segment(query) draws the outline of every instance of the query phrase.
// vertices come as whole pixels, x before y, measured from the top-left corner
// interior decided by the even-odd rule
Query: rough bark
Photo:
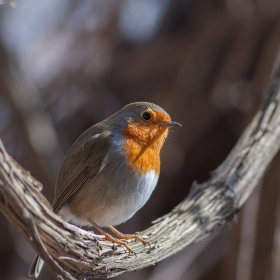
[[[150,246],[144,247],[142,243],[134,241],[129,241],[129,245],[137,255],[131,255],[123,247],[115,246],[102,240],[102,236],[98,236],[74,226],[66,223],[51,211],[51,207],[40,192],[42,185],[13,160],[6,152],[1,142],[0,145],[0,209],[11,223],[21,232],[26,239],[43,258],[59,279],[83,279],[93,277],[112,277],[122,273],[137,270],[152,265],[192,244],[204,238],[213,232],[233,222],[239,210],[259,182],[272,159],[280,147],[280,108],[278,103],[280,96],[280,67],[274,76],[262,106],[232,151],[226,159],[217,169],[209,180],[202,184],[194,184],[189,195],[170,213],[154,221],[152,226],[141,233],[144,238],[149,242]]]

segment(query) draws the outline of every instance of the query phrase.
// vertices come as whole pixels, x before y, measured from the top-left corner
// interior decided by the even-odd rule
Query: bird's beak
[[[183,126],[179,123],[174,121],[169,121],[165,122],[160,122],[159,125],[166,126],[170,126],[168,127],[174,126],[178,126],[182,127]]]

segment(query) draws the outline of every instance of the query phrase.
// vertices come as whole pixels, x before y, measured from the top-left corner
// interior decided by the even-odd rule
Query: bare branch
[[[278,103],[280,96],[280,72],[279,68],[272,81],[265,100],[262,106],[226,160],[221,164],[208,181],[200,185],[194,184],[188,197],[171,212],[153,222],[153,226],[141,233],[151,245],[145,247],[139,242],[129,241],[129,246],[136,252],[137,256],[129,254],[124,248],[118,246],[114,247],[109,243],[102,240],[102,236],[98,236],[66,223],[58,216],[53,213],[50,206],[40,192],[42,185],[13,160],[6,152],[1,142],[0,145],[0,209],[11,223],[21,232],[26,239],[43,258],[60,279],[81,279],[93,277],[112,277],[122,273],[137,270],[152,265],[194,243],[204,238],[213,232],[232,222],[238,211],[252,192],[280,147],[280,108]]]

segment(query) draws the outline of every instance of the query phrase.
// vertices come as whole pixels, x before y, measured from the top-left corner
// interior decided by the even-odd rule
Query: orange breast
[[[154,126],[147,126],[139,124],[128,124],[128,126],[125,130],[123,134],[125,140],[123,148],[127,151],[127,159],[132,169],[136,171],[139,175],[143,175],[151,170],[155,170],[156,174],[159,174],[160,168],[160,151],[168,133],[168,128],[164,127]]]

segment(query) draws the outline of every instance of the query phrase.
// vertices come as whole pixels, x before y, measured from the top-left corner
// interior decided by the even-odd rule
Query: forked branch
[[[145,247],[139,242],[130,241],[129,245],[137,255],[136,257],[123,248],[118,246],[113,248],[111,243],[103,241],[101,237],[66,223],[58,216],[53,213],[50,206],[41,193],[41,184],[13,160],[6,152],[2,143],[0,141],[0,209],[11,223],[16,227],[60,279],[82,279],[94,277],[112,277],[122,273],[137,270],[152,265],[192,244],[204,238],[213,232],[232,222],[239,209],[252,192],[262,177],[269,164],[279,149],[280,143],[280,109],[279,105],[280,93],[280,66],[273,78],[265,99],[262,106],[230,154],[214,173],[208,181],[200,185],[194,184],[188,197],[181,202],[172,212],[154,221],[152,226],[141,233],[151,245]]]

